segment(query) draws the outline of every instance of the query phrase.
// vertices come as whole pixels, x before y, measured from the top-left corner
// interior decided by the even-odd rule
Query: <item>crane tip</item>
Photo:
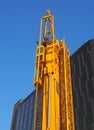
[[[48,15],[52,14],[50,13],[50,9],[47,9],[47,15]]]

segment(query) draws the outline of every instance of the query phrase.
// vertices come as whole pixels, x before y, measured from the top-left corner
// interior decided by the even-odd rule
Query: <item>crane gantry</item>
[[[69,50],[65,43],[64,39],[60,41],[56,39],[54,32],[54,17],[50,12],[48,9],[46,15],[41,18],[40,21],[40,35],[39,42],[37,42],[38,45],[36,51],[35,73],[34,76],[34,85],[36,89],[36,100],[35,104],[34,123],[34,130],[75,130],[74,119],[73,101],[72,88],[71,78],[70,63],[70,59]]]

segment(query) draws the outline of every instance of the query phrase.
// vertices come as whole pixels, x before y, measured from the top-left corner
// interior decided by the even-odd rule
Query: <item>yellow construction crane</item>
[[[56,38],[54,34],[54,17],[50,12],[50,10],[47,10],[47,12],[45,16],[40,19],[40,35],[39,42],[37,42],[38,45],[36,51],[35,73],[34,76],[34,85],[36,89],[36,101],[35,105],[34,122],[34,130],[75,130],[74,125],[74,116],[73,105],[72,86],[71,79],[70,62],[70,58],[69,51],[65,43],[64,39],[60,41],[56,39]]]

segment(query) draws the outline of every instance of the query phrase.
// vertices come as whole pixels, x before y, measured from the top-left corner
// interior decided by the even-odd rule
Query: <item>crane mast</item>
[[[64,40],[62,40],[60,41],[55,38],[54,31],[54,17],[50,12],[50,10],[47,10],[47,12],[45,16],[40,19],[40,33],[39,42],[37,42],[38,45],[36,51],[36,56],[34,80],[34,85],[36,89],[36,100],[35,104],[34,121],[34,125],[33,129],[36,130],[75,130],[74,127],[74,119],[73,102],[72,89],[71,78],[70,63],[70,59],[69,52]]]

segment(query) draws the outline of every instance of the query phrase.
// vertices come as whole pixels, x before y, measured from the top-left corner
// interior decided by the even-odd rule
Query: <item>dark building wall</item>
[[[90,40],[77,50],[71,57],[71,63],[72,75],[73,93],[74,102],[75,120],[76,130],[94,130],[94,40]]]
[[[16,106],[16,110],[14,105],[14,113],[13,116],[14,114],[12,121],[11,130],[33,130],[34,120],[34,115],[35,101],[35,97],[36,93],[34,90],[31,94],[20,103],[18,103],[20,104],[16,103],[17,108]]]

